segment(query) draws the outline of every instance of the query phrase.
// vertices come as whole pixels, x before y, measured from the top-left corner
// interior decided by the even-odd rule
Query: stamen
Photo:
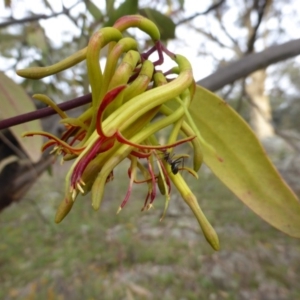
[[[77,182],[76,186],[79,191],[83,194],[84,194],[84,191],[79,182]]]
[[[77,193],[76,189],[73,189],[71,197],[73,201],[74,202],[78,193]]]

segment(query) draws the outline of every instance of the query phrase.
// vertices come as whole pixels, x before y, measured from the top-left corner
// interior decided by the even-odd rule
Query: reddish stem
[[[52,115],[57,114],[57,112],[53,109],[51,107],[47,107],[47,108],[38,109],[38,110],[20,115],[0,121],[0,130],[24,123],[34,120],[46,117]],[[91,102],[92,98],[90,93],[86,95],[82,96],[65,102],[57,105],[59,108],[64,111],[72,109],[83,105]]]

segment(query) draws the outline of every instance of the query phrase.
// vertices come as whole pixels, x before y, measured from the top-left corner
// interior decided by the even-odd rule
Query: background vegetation
[[[99,212],[95,212],[91,209],[89,197],[79,199],[71,214],[59,225],[53,224],[53,215],[63,195],[61,183],[62,176],[49,177],[46,173],[34,186],[22,202],[12,206],[0,215],[1,254],[0,261],[1,299],[158,299],[257,299],[261,300],[282,299],[298,299],[300,295],[299,281],[300,263],[300,245],[298,240],[290,238],[271,227],[260,219],[242,204],[207,170],[202,170],[199,182],[192,179],[190,183],[205,212],[220,236],[221,251],[214,253],[203,237],[196,221],[179,196],[173,194],[168,212],[164,220],[159,222],[163,210],[164,202],[163,197],[156,199],[154,209],[145,213],[140,213],[145,190],[137,188],[126,207],[120,214],[116,216],[116,211],[127,187],[127,182],[122,186],[115,187],[114,182],[109,184],[105,199]]]
[[[298,299],[300,295],[299,283],[300,265],[299,242],[280,233],[262,221],[242,204],[215,179],[205,167],[200,171],[200,180],[191,182],[203,208],[220,236],[222,250],[214,254],[202,237],[195,220],[176,194],[172,199],[167,216],[163,222],[159,223],[164,199],[157,199],[155,209],[147,213],[140,213],[142,192],[137,188],[131,201],[120,215],[114,215],[128,183],[124,179],[124,187],[111,183],[100,212],[93,212],[88,198],[78,199],[79,204],[60,226],[53,223],[55,210],[62,197],[64,168],[54,168],[52,177],[45,173],[37,182],[35,173],[30,175],[23,164],[27,154],[16,152],[5,137],[19,147],[7,131],[1,131],[0,166],[1,186],[11,186],[12,201],[23,199],[20,203],[11,205],[0,213],[0,299],[248,299]],[[293,189],[299,193],[299,150],[299,57],[291,58],[300,53],[300,40],[296,29],[299,24],[296,1],[244,0],[204,1],[200,6],[189,8],[190,1],[111,1],[63,1],[60,6],[55,6],[55,1],[39,0],[34,7],[25,1],[0,1],[6,8],[0,16],[0,70],[21,84],[28,94],[44,93],[59,102],[89,93],[89,89],[84,64],[41,81],[21,80],[14,75],[17,68],[49,65],[85,46],[91,33],[101,26],[110,25],[123,14],[140,13],[152,18],[160,27],[168,47],[184,54],[191,49],[199,55],[195,62],[195,76],[199,83],[213,91],[217,91],[249,121],[263,141],[269,154]],[[14,186],[21,174],[27,174],[33,187],[28,194]],[[54,39],[48,28],[61,21],[65,28],[61,37]],[[10,161],[3,161],[13,155],[18,158],[13,169]],[[49,128],[55,122],[46,118],[42,125]],[[141,35],[141,47],[147,47],[148,41]],[[14,176],[5,184],[8,172]],[[9,197],[0,193],[1,202]],[[264,51],[262,60],[259,51]]]

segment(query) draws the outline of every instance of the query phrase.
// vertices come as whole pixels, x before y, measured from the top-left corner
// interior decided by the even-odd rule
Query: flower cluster
[[[100,207],[106,183],[113,180],[113,169],[126,158],[130,160],[129,177],[129,188],[119,207],[119,212],[128,201],[134,183],[145,183],[148,187],[148,192],[142,209],[150,209],[157,194],[157,186],[166,199],[166,209],[170,198],[171,181],[194,212],[209,242],[215,249],[219,248],[218,238],[200,209],[196,199],[178,170],[182,168],[197,177],[197,172],[202,162],[201,137],[189,115],[188,108],[192,100],[195,88],[195,84],[190,63],[185,57],[170,52],[160,41],[160,34],[155,24],[140,15],[121,17],[112,27],[102,28],[92,35],[87,47],[58,63],[46,68],[31,68],[17,71],[20,76],[38,79],[64,70],[85,59],[92,97],[92,102],[88,109],[76,118],[70,118],[47,97],[43,95],[35,95],[35,97],[53,107],[61,117],[66,129],[60,138],[45,132],[26,132],[24,136],[39,134],[50,139],[43,145],[43,150],[52,147],[52,153],[62,156],[63,161],[74,160],[66,178],[65,198],[59,207],[56,217],[56,222],[60,222],[69,212],[78,194],[92,193],[92,206],[96,211]],[[140,53],[136,40],[123,34],[130,27],[136,27],[148,34],[154,46],[146,52]],[[178,145],[189,141],[193,151],[193,169],[181,166],[180,159],[173,156],[172,149]],[[157,140],[157,132],[171,125],[172,129],[166,144],[160,145]],[[105,68],[102,72],[99,62],[100,50],[107,45],[108,51]],[[175,67],[164,73],[160,71],[166,55],[174,61]],[[152,53],[157,53],[158,59],[153,62],[149,58]],[[179,134],[184,135],[183,139],[178,138]],[[144,179],[139,179],[141,174]]]

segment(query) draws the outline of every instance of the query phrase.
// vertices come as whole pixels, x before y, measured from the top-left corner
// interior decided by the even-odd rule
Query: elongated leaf
[[[41,50],[42,50],[43,53],[47,54],[48,52],[48,46],[47,39],[45,33],[45,31],[41,26],[37,25],[30,25],[32,26],[28,26],[25,31],[26,40],[29,46],[33,46]]]
[[[197,86],[195,97],[191,106],[190,111],[196,124],[205,140],[213,146],[222,159],[217,159],[215,155],[204,149],[204,161],[219,179],[241,200],[251,209],[266,221],[278,229],[294,237],[300,238],[300,203],[295,195],[283,180],[275,168],[270,161],[258,140],[246,122],[225,102],[214,94],[201,87]]]
[[[5,119],[35,110],[34,104],[30,98],[21,87],[12,80],[5,75],[4,73],[0,72],[0,119]],[[43,142],[42,137],[22,138],[21,136],[24,131],[37,131],[42,130],[40,120],[36,120],[30,122],[18,125],[10,128],[15,137],[32,162],[36,162],[40,159],[41,155],[40,149]]]
[[[4,3],[5,7],[11,7],[11,0],[4,0]]]
[[[106,0],[106,15],[110,17],[113,14],[114,10],[114,6],[115,0]]]
[[[154,9],[150,8],[143,8],[145,9],[140,9],[140,14],[148,18],[154,22],[158,28],[161,34],[161,38],[162,40],[166,40],[175,38],[175,32],[176,26],[172,19],[158,11]]]
[[[103,15],[101,11],[92,1],[88,1],[87,5],[87,9],[89,12],[93,17],[96,21],[100,21],[103,17]]]
[[[185,0],[179,0],[180,9],[183,9],[184,7]]]
[[[118,8],[114,10],[112,14],[109,15],[109,21],[104,25],[107,26],[112,26],[115,22],[118,19],[123,16],[128,15],[136,14],[138,9],[138,0],[125,0]]]

